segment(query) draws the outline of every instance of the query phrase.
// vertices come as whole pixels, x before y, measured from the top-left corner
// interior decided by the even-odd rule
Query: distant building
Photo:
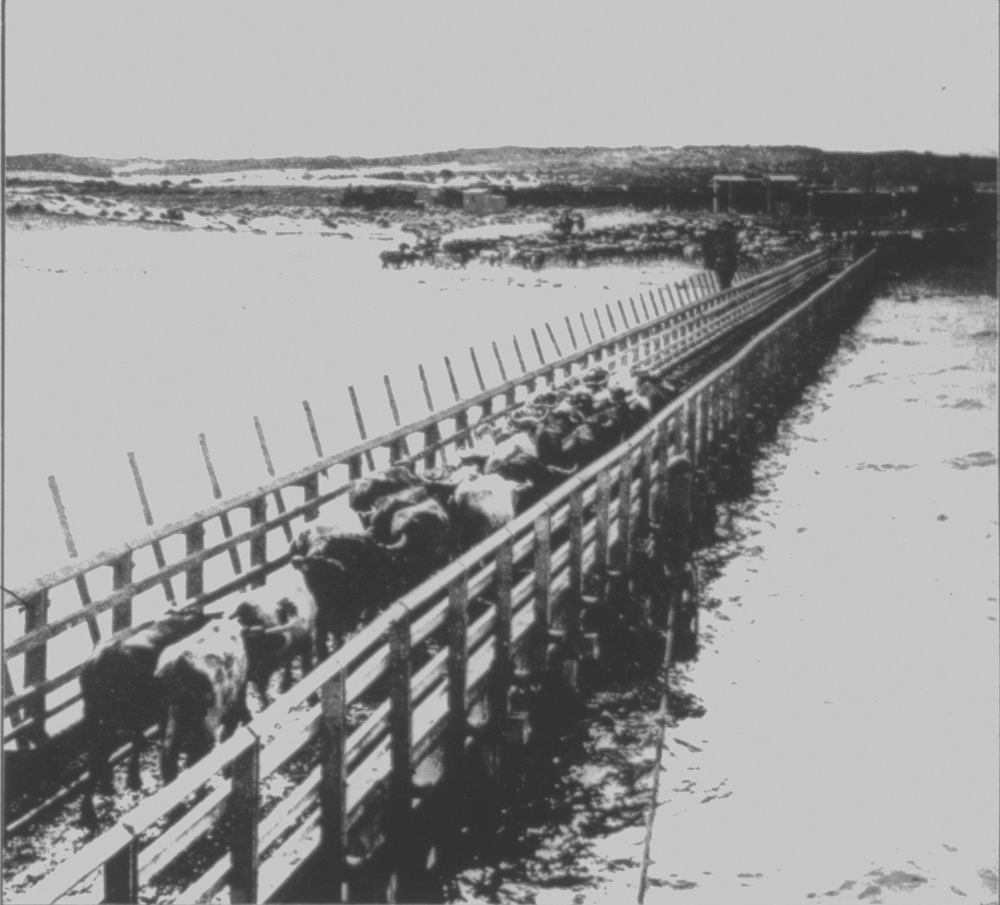
[[[494,192],[488,188],[470,188],[463,191],[463,209],[466,213],[483,214],[504,213],[507,208],[507,200],[505,196]]]
[[[713,212],[767,213],[782,216],[789,216],[803,205],[798,202],[802,195],[800,177],[790,174],[772,174],[760,176],[731,175],[726,174],[713,176]]]
[[[764,179],[759,177],[750,177],[738,174],[732,175],[715,175],[712,180],[713,190],[713,213],[727,212],[758,213],[764,209],[766,202],[765,198],[766,194]]]

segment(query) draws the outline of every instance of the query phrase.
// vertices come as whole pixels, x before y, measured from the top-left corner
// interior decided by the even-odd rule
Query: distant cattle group
[[[190,766],[250,718],[246,686],[253,685],[262,706],[267,706],[272,675],[282,672],[282,692],[289,687],[296,661],[303,675],[385,607],[539,501],[568,477],[614,448],[672,399],[676,391],[666,381],[597,369],[535,394],[523,405],[474,427],[457,465],[417,473],[409,464],[398,464],[352,482],[347,502],[357,516],[356,528],[311,525],[291,541],[291,564],[301,577],[297,592],[282,595],[265,587],[223,600],[221,612],[190,604],[97,646],[80,673],[89,776],[84,788],[82,821],[90,830],[98,827],[93,793],[111,791],[110,754],[126,740],[134,743],[127,781],[133,789],[140,785],[138,757],[150,725],[159,724],[162,779],[175,779],[182,754]]]
[[[814,246],[823,237],[785,225],[778,226],[753,217],[675,216],[662,216],[650,221],[586,228],[581,214],[563,211],[547,231],[515,237],[481,238],[451,237],[413,227],[416,244],[401,243],[397,249],[381,252],[382,267],[398,269],[424,263],[440,268],[463,268],[473,261],[489,266],[510,265],[538,271],[544,266],[582,266],[618,263],[640,263],[666,258],[728,272],[740,267],[773,266]]]

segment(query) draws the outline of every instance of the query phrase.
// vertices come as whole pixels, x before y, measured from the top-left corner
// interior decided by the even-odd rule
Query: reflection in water
[[[753,494],[719,508],[718,542],[698,554],[703,577],[702,652],[677,678],[677,689],[691,707],[667,733],[646,901],[725,902],[779,902],[842,896],[867,902],[996,901],[998,710],[997,582],[996,301],[984,296],[935,295],[918,285],[880,297],[851,332],[755,464]],[[655,715],[659,702],[655,651],[588,699],[585,721],[561,743],[528,753],[520,787],[444,892],[450,901],[533,902],[635,901],[656,739]]]

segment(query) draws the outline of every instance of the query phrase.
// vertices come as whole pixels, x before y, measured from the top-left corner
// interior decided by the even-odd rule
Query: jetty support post
[[[28,689],[45,682],[47,673],[47,644],[39,644],[24,653],[24,688]],[[43,590],[25,600],[24,622],[26,634],[38,629],[47,624],[49,604],[48,590]],[[45,694],[37,694],[23,709],[25,719],[32,719],[32,726],[29,730],[36,744],[40,746],[48,739],[45,723]],[[28,739],[24,733],[18,736],[18,747],[27,747]]]
[[[389,666],[390,696],[389,725],[391,767],[385,828],[388,862],[393,875],[397,899],[409,902],[411,886],[419,865],[419,846],[414,844],[412,810],[414,796],[412,746],[411,667],[411,631],[408,614],[393,623],[390,629],[390,661]]]
[[[347,902],[347,863],[348,829],[347,811],[346,716],[347,709],[346,670],[342,669],[321,687],[321,772],[320,793],[321,861],[326,871],[327,889],[333,902]]]
[[[229,802],[228,817],[230,824],[230,850],[231,866],[229,876],[232,903],[254,903],[258,901],[259,856],[258,845],[258,826],[260,806],[260,758],[261,740],[251,727],[244,727],[252,737],[252,743],[233,761],[232,780],[232,791]]]
[[[444,789],[439,831],[441,862],[445,869],[457,863],[462,830],[467,821],[466,805],[467,793],[465,762],[466,744],[470,731],[467,713],[468,623],[468,574],[463,571],[450,585],[448,593],[448,649],[447,662],[448,688],[447,692],[448,712],[443,749]]]
[[[525,744],[528,736],[528,719],[525,711],[511,712],[510,693],[514,677],[512,634],[513,600],[513,539],[511,535],[498,550],[496,557],[497,580],[496,585],[496,615],[494,625],[494,658],[490,673],[488,690],[489,722],[486,743],[487,771],[502,786],[507,785],[510,776],[507,766],[507,749],[509,744]]]
[[[130,840],[117,852],[105,861],[103,868],[105,895],[104,902],[108,903],[133,905],[139,902],[139,894],[140,888],[138,863],[139,839],[128,824],[120,823],[120,829],[131,836]]]
[[[692,559],[692,533],[693,525],[692,498],[694,471],[686,454],[670,456],[666,470],[666,481],[661,495],[660,526],[657,537],[658,554],[665,578],[665,606],[662,615],[662,629],[669,625],[669,612],[673,610],[673,650],[670,658],[675,662],[683,662],[695,658],[698,648],[698,602],[694,592],[694,567]]]

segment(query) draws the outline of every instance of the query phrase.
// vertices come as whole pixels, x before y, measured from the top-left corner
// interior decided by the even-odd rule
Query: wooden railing
[[[53,704],[48,700],[78,677],[86,652],[102,638],[161,615],[174,600],[173,580],[183,578],[185,598],[202,605],[240,589],[263,584],[268,574],[288,564],[288,554],[270,555],[273,540],[290,541],[293,522],[314,520],[323,506],[344,496],[352,479],[361,476],[365,459],[370,469],[389,461],[409,461],[419,469],[435,466],[451,450],[467,445],[475,425],[497,419],[518,406],[540,384],[553,385],[598,363],[611,370],[644,362],[660,367],[703,348],[722,333],[827,271],[828,259],[819,250],[796,259],[779,268],[598,341],[411,424],[322,459],[309,466],[81,562],[74,562],[12,593],[4,607],[24,610],[23,632],[15,636],[8,627],[3,670],[5,715],[11,723],[4,737],[21,745],[45,743],[46,721],[79,703],[79,693],[61,693]],[[302,502],[288,506],[284,497],[293,488],[302,488]],[[24,676],[20,692],[15,689],[13,674]],[[277,514],[268,513],[268,498],[274,498]],[[707,276],[693,285],[712,289]],[[650,290],[650,305],[658,311]]]
[[[571,638],[580,632],[580,610],[586,589],[596,607],[607,606],[606,579],[610,570],[627,575],[633,542],[647,530],[652,506],[666,479],[667,455],[682,453],[691,461],[703,492],[738,456],[746,456],[774,427],[784,404],[809,378],[837,334],[836,323],[871,270],[874,255],[866,256],[778,319],[729,360],[695,384],[636,435],[580,473],[498,533],[401,598],[281,698],[196,765],[149,798],[33,887],[23,900],[54,903],[80,885],[104,886],[105,902],[138,902],[141,890],[206,834],[224,832],[217,855],[174,900],[182,902],[207,901],[228,886],[232,901],[264,901],[277,892],[307,856],[321,849],[330,889],[339,889],[360,828],[377,819],[389,850],[412,828],[414,800],[423,794],[414,779],[427,769],[454,784],[462,774],[470,735],[496,740],[508,711],[508,694],[515,659],[531,671],[547,668],[551,637]],[[314,738],[320,739],[318,756],[307,764],[308,774],[277,797],[267,793],[268,780]],[[195,793],[205,796],[144,848],[139,839]],[[320,498],[314,497],[285,515],[294,518]],[[366,712],[352,723],[352,708],[365,703]]]

